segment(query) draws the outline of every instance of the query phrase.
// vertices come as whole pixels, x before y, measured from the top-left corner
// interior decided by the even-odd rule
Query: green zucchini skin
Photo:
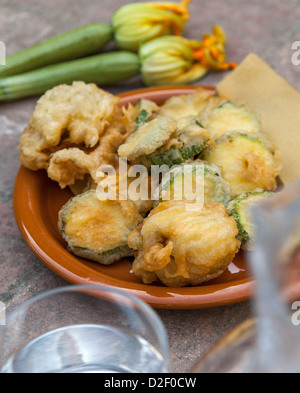
[[[90,250],[72,246],[68,244],[68,250],[73,254],[79,257],[99,263],[103,265],[110,265],[117,261],[121,260],[121,259],[134,256],[134,250],[130,249],[128,246],[118,247],[113,250],[108,251],[102,254],[97,254]]]
[[[253,234],[254,229],[249,217],[247,217],[247,209],[255,203],[261,202],[264,198],[268,198],[274,194],[270,192],[265,190],[258,190],[242,194],[237,197],[231,201],[228,205],[227,209],[227,213],[235,219],[239,231],[237,239],[241,241],[242,249],[246,250],[250,250],[252,248]]]
[[[204,203],[221,203],[227,206],[230,200],[230,190],[229,186],[221,176],[219,168],[213,165],[209,165],[203,161],[198,160],[187,163],[182,164],[170,172],[167,178],[163,177],[160,185],[159,200],[157,203],[165,202],[163,195],[163,191],[174,191],[176,182],[179,180],[182,187],[184,177],[192,175],[198,171],[199,175],[203,174],[204,182]]]
[[[41,95],[46,91],[56,86],[63,84],[71,84],[75,81],[82,81],[86,83],[95,83],[101,86],[118,82],[130,78],[139,74],[139,60],[137,55],[133,53],[120,51],[103,54],[52,65],[22,74],[0,79],[0,101],[8,101],[28,97]]]
[[[58,223],[58,228],[64,240],[66,241],[68,250],[75,255],[105,265],[109,265],[125,257],[130,257],[134,255],[134,251],[130,249],[127,243],[127,236],[137,225],[141,223],[142,219],[133,203],[127,204],[127,208],[124,212],[119,201],[113,201],[103,202],[98,199],[96,190],[89,190],[70,199],[62,208],[59,212]]]
[[[54,64],[99,53],[103,47],[113,39],[113,33],[112,28],[109,24],[99,23],[94,23],[77,28],[68,32],[46,40],[45,41],[7,57],[6,61],[6,65],[0,68],[0,77],[5,77],[27,72],[35,69],[44,67],[48,65]]]
[[[212,139],[210,133],[201,126],[196,116],[188,116],[177,121],[177,130],[173,136],[182,146],[178,146],[176,143],[169,146],[167,146],[167,142],[150,154],[138,158],[136,162],[145,166],[150,171],[152,166],[159,166],[166,165],[170,167],[174,165],[179,165],[197,156],[205,149],[212,145]]]
[[[142,165],[143,165],[150,170],[152,166],[159,166],[166,165],[170,167],[174,165],[179,165],[191,159],[195,156],[201,153],[206,146],[205,144],[200,144],[198,145],[184,146],[180,148],[173,146],[167,151],[158,151],[148,156],[142,157],[140,161]]]

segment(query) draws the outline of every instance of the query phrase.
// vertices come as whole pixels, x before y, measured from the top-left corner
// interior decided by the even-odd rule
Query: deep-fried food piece
[[[73,185],[76,180],[83,180],[86,174],[91,173],[94,167],[94,164],[89,155],[83,151],[77,148],[70,148],[61,150],[53,154],[50,160],[48,171],[48,175],[51,179],[57,181],[60,185],[62,189],[69,185]]]
[[[21,161],[25,167],[32,170],[47,169],[49,164],[50,155],[59,147],[70,144],[74,146],[83,146],[89,148],[95,147],[99,141],[99,137],[103,134],[108,124],[113,118],[115,110],[120,99],[100,89],[94,84],[86,84],[83,82],[74,82],[71,86],[67,85],[61,85],[46,92],[39,100],[27,126],[21,136],[19,149],[21,150],[20,157]]]
[[[199,154],[205,149],[214,146],[214,140],[209,132],[201,126],[198,121],[198,117],[190,116],[189,117],[183,118],[177,121],[177,130],[171,138],[161,147],[151,154],[140,159],[140,162],[148,168],[152,165],[159,165],[157,166],[167,165],[171,167],[174,165],[178,165],[193,158]]]
[[[230,187],[222,177],[219,168],[214,165],[210,165],[203,161],[199,160],[196,160],[191,162],[182,164],[163,175],[159,188],[159,202],[162,202],[170,200],[181,200],[196,201],[196,199],[205,203],[223,203],[226,207],[230,199]]]
[[[97,183],[91,186],[97,190],[98,199],[106,199],[108,194],[111,199],[112,195],[116,200],[131,200],[136,206],[140,214],[144,217],[153,207],[154,203],[151,199],[151,179],[147,172],[139,173],[131,172],[132,167],[123,161],[123,165],[120,161],[120,165],[124,166],[121,170],[121,166],[110,174],[111,171],[106,172],[106,166],[101,167],[97,173]]]
[[[221,275],[232,261],[239,249],[240,241],[236,239],[238,232],[237,224],[233,218],[228,216],[224,204],[207,204],[202,208],[196,209],[194,203],[170,201],[159,204],[150,214],[141,225],[128,235],[128,245],[137,251],[133,266],[133,273],[140,278],[146,284],[150,284],[158,279],[167,286],[176,286],[197,285],[217,277]]]
[[[153,118],[153,117],[159,109],[159,106],[154,102],[150,100],[146,99],[140,99],[135,106],[136,110],[137,110],[137,114],[135,123],[137,128],[144,124]]]
[[[214,96],[208,93],[205,89],[199,88],[195,93],[191,94],[181,95],[172,97],[166,101],[164,105],[161,106],[159,113],[162,116],[167,116],[171,117],[175,120],[179,120],[181,118],[191,116],[197,116],[204,110],[208,108],[213,108],[220,105],[225,102],[224,98],[218,96]]]
[[[179,119],[175,122],[176,128],[166,141],[162,138],[158,139],[155,133],[147,138],[148,142],[146,146],[154,147],[154,143],[149,142],[153,140],[159,141],[159,148],[157,142],[157,148],[152,152],[150,152],[150,148],[148,147],[144,155],[133,158],[133,163],[144,165],[149,171],[152,165],[160,166],[165,165],[171,167],[174,165],[178,165],[194,157],[199,154],[205,149],[214,145],[214,140],[209,132],[202,127],[199,123],[197,117],[193,116],[187,116],[189,117]],[[149,126],[152,123],[148,123]]]
[[[119,147],[118,151],[119,157],[126,157],[130,161],[134,161],[140,157],[147,155],[152,153],[159,148],[170,139],[171,135],[175,132],[177,128],[177,123],[170,118],[166,117],[158,117],[142,125],[132,134],[129,137],[124,144]]]
[[[129,232],[141,222],[142,218],[139,214],[135,205],[130,201],[101,201],[97,198],[96,191],[92,190],[72,198],[67,203],[61,210],[59,214],[59,229],[63,237],[68,244],[69,250],[75,255],[107,265],[119,260],[124,257],[133,256],[133,250],[128,247],[127,243],[127,239]]]
[[[259,116],[251,111],[250,109],[245,106],[238,105],[230,102],[227,102],[223,104],[212,110],[208,110],[204,111],[200,117],[200,121],[203,126],[212,133],[215,138],[218,139],[226,133],[234,131],[242,131],[250,133],[256,133],[261,132],[261,122]]]
[[[97,183],[97,170],[100,165],[110,165],[117,167],[119,158],[117,154],[118,148],[133,131],[135,126],[132,123],[133,107],[129,106],[127,109],[123,108],[116,108],[114,117],[104,133],[100,139],[99,145],[93,150],[87,152],[78,148],[66,148],[52,154],[50,158],[48,170],[48,176],[53,180],[59,183],[60,187],[64,188],[67,186],[71,186],[77,182],[83,180],[87,173]]]
[[[119,162],[118,148],[123,144],[126,139],[134,132],[135,128],[135,114],[136,116],[135,108],[130,105],[126,108],[122,107],[118,112],[117,109],[113,120],[101,138],[99,145],[91,155],[94,161],[97,165],[101,164],[108,164],[117,167]]]
[[[240,195],[229,203],[227,210],[228,214],[236,220],[239,231],[237,238],[241,241],[242,245],[242,249],[247,250],[251,250],[253,246],[253,241],[255,234],[256,229],[252,219],[250,209],[259,203],[269,198],[273,195],[272,193],[264,190],[257,190],[252,192],[251,192]]]
[[[231,189],[231,196],[235,197],[243,193],[254,191],[259,188],[271,191],[277,189],[277,183],[276,179],[282,168],[281,155],[278,149],[262,135],[243,132],[236,132],[224,135],[216,141],[216,147],[204,153],[203,159],[220,167],[222,175],[229,185]]]

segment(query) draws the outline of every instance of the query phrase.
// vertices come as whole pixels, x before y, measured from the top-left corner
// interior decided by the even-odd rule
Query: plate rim
[[[85,274],[81,276],[68,268],[70,263],[74,263],[74,259],[80,261],[77,257],[72,255],[68,250],[59,244],[56,244],[59,255],[51,245],[53,240],[45,227],[41,227],[35,218],[30,202],[30,194],[24,183],[24,175],[36,176],[36,172],[30,171],[21,165],[16,178],[13,193],[13,203],[16,222],[23,237],[28,246],[38,258],[42,262],[51,270],[66,281],[74,285],[105,285],[111,287],[116,287],[138,297],[154,308],[161,309],[199,309],[223,306],[242,302],[250,299],[254,293],[254,282],[252,278],[247,278],[231,282],[224,286],[224,284],[215,284],[207,286],[183,287],[179,288],[173,287],[155,287],[157,291],[162,293],[166,296],[156,296],[151,293],[151,286],[141,283],[132,283],[115,278],[110,277],[105,279],[104,274],[96,272],[103,277],[102,281],[94,281],[92,272],[94,271],[88,266],[84,265]],[[196,90],[201,87],[213,92],[215,88],[211,86],[166,86],[168,87],[150,88],[144,88],[123,93],[116,95],[121,98],[121,103],[125,102],[125,104],[132,101],[142,94],[146,98],[155,93],[162,97],[171,92],[178,91],[178,94],[188,94]],[[42,244],[35,234],[38,233],[44,234],[47,242]],[[64,263],[57,261],[58,255],[67,259]],[[205,288],[209,288],[211,291],[205,292]],[[33,224],[37,230],[32,230]],[[86,274],[90,272],[90,277]],[[197,290],[200,291],[197,295]]]

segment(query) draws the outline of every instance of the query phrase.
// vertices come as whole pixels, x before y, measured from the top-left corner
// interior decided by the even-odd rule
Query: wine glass
[[[164,326],[156,313],[147,304],[135,297],[120,290],[104,286],[70,286],[53,290],[37,296],[23,303],[7,316],[5,326],[0,327],[0,373],[162,373],[168,370],[168,341]]]

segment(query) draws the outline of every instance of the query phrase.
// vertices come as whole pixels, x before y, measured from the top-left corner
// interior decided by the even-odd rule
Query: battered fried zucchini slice
[[[146,155],[140,158],[135,162],[143,165],[149,169],[153,165],[161,166],[166,165],[170,167],[174,165],[178,165],[191,159],[200,154],[205,149],[214,145],[214,141],[210,133],[201,126],[199,119],[195,116],[188,116],[190,117],[183,118],[177,121],[177,130],[168,141],[150,155]]]
[[[212,133],[216,140],[226,133],[234,131],[244,131],[250,133],[257,133],[261,131],[261,125],[259,117],[245,106],[240,106],[230,102],[227,102],[216,108],[211,111],[206,111],[200,116],[200,120],[203,126]]]
[[[100,201],[97,197],[95,190],[91,190],[83,194],[71,198],[59,213],[58,227],[63,237],[67,242],[69,251],[80,257],[95,261],[108,266],[124,257],[133,256],[133,250],[128,247],[127,240],[128,235],[142,220],[133,202],[124,201]]]
[[[272,193],[264,190],[257,190],[257,191],[246,193],[239,196],[230,202],[227,208],[228,214],[234,218],[237,224],[239,231],[237,238],[241,241],[242,247],[243,249],[248,250],[252,249],[252,244],[253,238],[255,234],[255,227],[252,221],[250,213],[250,208],[254,205],[272,196]]]
[[[154,102],[150,100],[146,99],[140,99],[137,103],[136,105],[137,113],[136,127],[138,128],[149,121],[151,118],[153,114],[157,112],[159,108],[157,104]]]
[[[132,268],[133,273],[146,284],[150,284],[156,281],[160,281],[164,284],[171,287],[180,287],[190,285],[198,285],[221,275],[232,261],[239,249],[241,243],[236,238],[238,231],[235,220],[227,215],[224,204],[207,204],[196,209],[194,203],[170,201],[158,205],[150,214],[141,225],[131,232],[128,238],[128,245],[137,251]],[[191,204],[195,207],[191,212]]]
[[[195,201],[196,199],[206,204],[209,203],[223,203],[226,207],[231,198],[230,193],[230,187],[222,177],[219,168],[214,165],[210,165],[199,160],[197,160],[190,163],[182,164],[163,176],[162,181],[160,185],[159,200],[160,203],[170,200],[179,200],[178,198],[185,200]],[[192,199],[188,194],[191,190],[193,192]]]
[[[171,117],[176,120],[186,117],[191,116],[198,116],[202,111],[213,108],[220,105],[225,102],[225,98],[209,94],[205,89],[199,88],[195,93],[191,94],[181,95],[172,97],[166,101],[164,105],[162,105],[159,114],[162,116],[167,116]]]
[[[216,145],[213,149],[206,151],[202,158],[211,164],[217,165],[221,170],[222,175],[229,185],[231,189],[231,195],[233,198],[241,194],[261,189],[272,191],[277,188],[277,177],[280,173],[282,166],[280,153],[277,148],[260,134],[253,134],[241,132],[233,132],[225,135],[216,141]]]
[[[164,143],[168,141],[172,134],[176,131],[177,127],[176,122],[170,118],[166,117],[158,117],[153,120],[142,125],[132,134],[127,138],[124,144],[119,147],[118,151],[119,157],[126,157],[129,161],[133,161],[145,155],[151,154],[157,149],[161,147]]]

